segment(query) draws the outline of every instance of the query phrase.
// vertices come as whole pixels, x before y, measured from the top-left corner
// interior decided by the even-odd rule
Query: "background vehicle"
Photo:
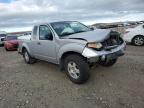
[[[4,41],[6,36],[6,32],[2,32],[1,30],[0,35],[0,46],[4,45]]]
[[[14,50],[17,50],[18,46],[18,43],[17,36],[6,36],[4,44],[5,49],[8,51],[12,50],[10,51]]]
[[[26,63],[31,64],[37,61],[35,60],[37,59],[44,60],[52,63],[59,64],[60,68],[66,70],[66,73],[72,82],[80,84],[81,83],[83,83],[87,81],[89,77],[89,68],[95,64],[95,63],[99,63],[100,65],[108,67],[114,65],[119,57],[123,55],[123,50],[125,46],[125,42],[122,39],[117,32],[113,32],[110,30],[104,30],[96,29],[98,30],[93,30],[82,24],[78,22],[66,21],[62,22],[59,22],[47,23],[34,26],[32,35],[31,40],[29,40],[19,41],[19,50],[18,50],[23,56]]]
[[[31,40],[31,35],[22,35],[24,36],[20,36],[19,35],[18,40]]]
[[[140,25],[135,28],[126,29],[126,31],[123,37],[124,40],[133,44],[137,46],[140,46],[144,45],[144,24]]]

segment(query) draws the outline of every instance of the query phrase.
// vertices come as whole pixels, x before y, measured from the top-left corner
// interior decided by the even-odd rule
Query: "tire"
[[[89,66],[85,59],[82,57],[78,55],[74,54],[72,55],[70,55],[66,57],[64,63],[64,67],[66,71],[66,73],[70,80],[74,83],[78,84],[82,84],[86,82],[89,78],[90,74],[89,73]],[[73,74],[72,71],[72,70],[74,70]]]
[[[6,46],[5,49],[7,51],[9,51]]]
[[[32,58],[29,53],[25,48],[23,52],[23,57],[26,63],[28,64],[32,64],[36,62],[36,59]]]
[[[132,43],[137,46],[141,46],[144,45],[144,36],[138,35],[140,36],[136,36],[132,39]]]
[[[99,64],[105,67],[110,67],[114,65],[117,61],[117,59],[108,60],[106,59],[105,61],[101,61],[100,59]]]

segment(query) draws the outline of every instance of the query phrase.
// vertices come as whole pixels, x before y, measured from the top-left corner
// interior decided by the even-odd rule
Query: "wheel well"
[[[87,59],[80,54],[80,53],[72,51],[70,51],[65,53],[64,53],[60,59],[60,69],[63,70],[64,68],[64,61],[66,57],[70,55],[75,55],[73,54],[78,55],[84,58],[85,59]]]
[[[22,54],[26,48],[24,47],[22,47]]]

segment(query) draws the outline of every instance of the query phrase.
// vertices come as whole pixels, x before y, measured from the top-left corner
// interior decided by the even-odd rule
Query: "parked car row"
[[[31,39],[31,35],[29,34],[27,35],[20,36],[12,35],[6,35],[8,36],[4,35],[0,35],[1,37],[0,36],[1,42],[0,40],[0,45],[3,45],[6,51],[13,51],[17,50],[19,43],[20,40],[30,40]]]

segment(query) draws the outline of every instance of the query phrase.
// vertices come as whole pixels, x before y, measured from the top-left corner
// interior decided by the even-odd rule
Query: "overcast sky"
[[[144,20],[144,0],[0,0],[0,30],[6,30],[2,28],[6,28],[13,29],[19,27],[29,27],[34,24],[36,23],[45,22],[57,21],[70,20],[75,20],[83,22],[86,24],[91,24],[97,22],[113,22],[118,21],[139,20]]]

